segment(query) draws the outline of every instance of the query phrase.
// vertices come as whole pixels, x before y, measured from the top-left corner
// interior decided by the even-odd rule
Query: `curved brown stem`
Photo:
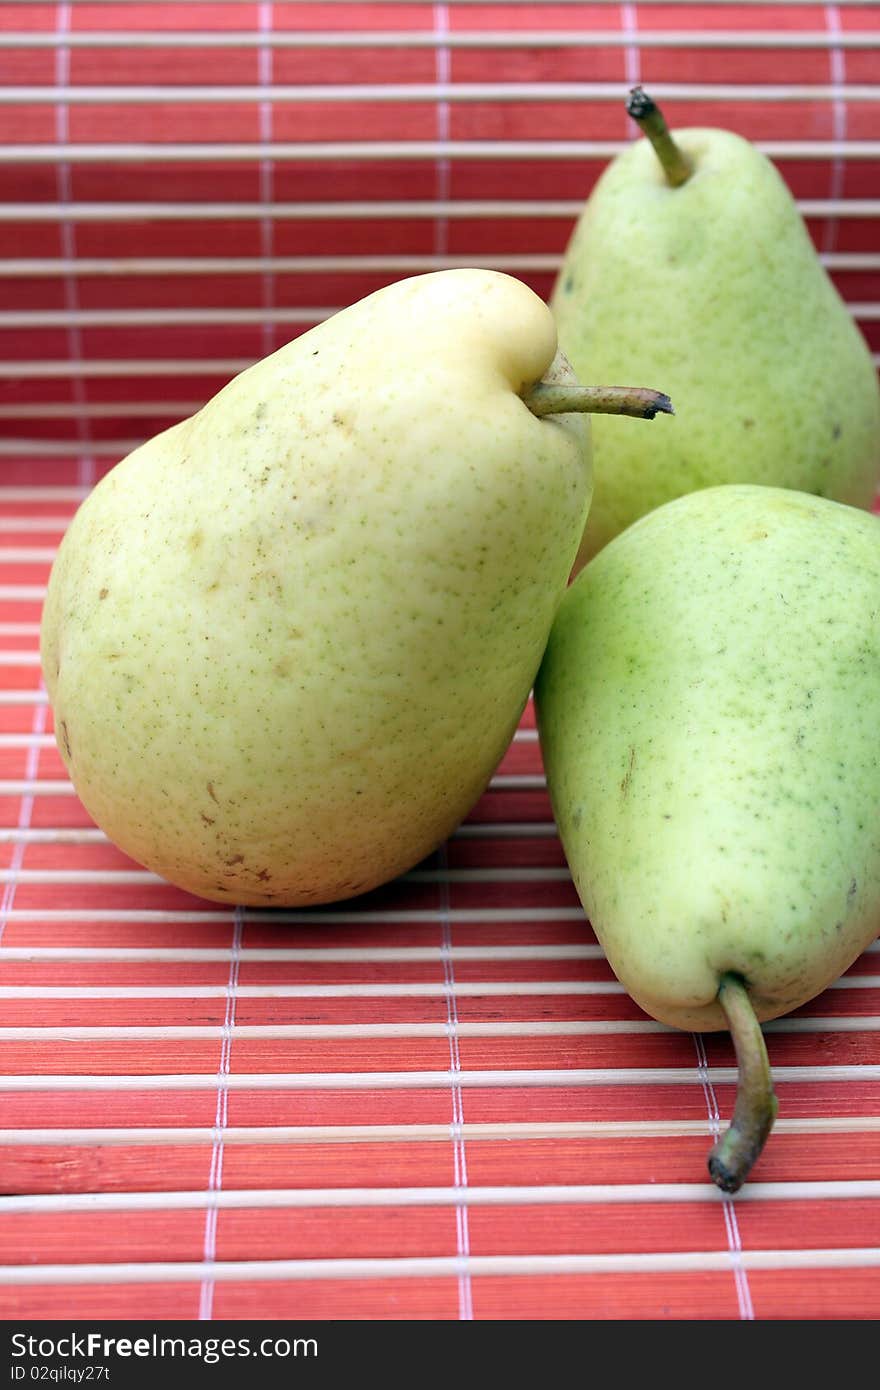
[[[648,388],[614,387],[596,387],[547,383],[542,380],[526,391],[522,398],[527,407],[538,417],[571,412],[620,414],[652,420],[657,413],[675,414],[669,396]]]
[[[778,1109],[764,1037],[743,978],[729,972],[720,979],[718,999],[726,1018],[734,1044],[739,1076],[733,1117],[728,1129],[711,1150],[707,1164],[713,1180],[723,1192],[734,1193],[740,1188],[761,1152],[772,1128]]]
[[[627,104],[627,112],[651,142],[669,183],[674,188],[686,182],[693,172],[693,165],[673,139],[660,109],[643,89],[638,86],[631,89]]]

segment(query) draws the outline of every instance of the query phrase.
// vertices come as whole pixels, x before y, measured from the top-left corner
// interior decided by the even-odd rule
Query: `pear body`
[[[820,261],[796,205],[777,170],[750,142],[722,129],[684,129],[673,134],[694,168],[688,181],[670,187],[649,139],[638,139],[604,169],[575,228],[551,297],[561,345],[580,379],[622,384],[645,379],[656,383],[674,399],[676,417],[647,441],[629,419],[596,419],[593,429],[594,497],[576,571],[611,538],[644,513],[683,493],[723,483],[753,483],[791,488],[865,508],[872,506],[880,477],[880,389],[867,345]]]
[[[42,659],[59,748],[78,794],[95,821],[124,852],[175,884],[215,901],[273,905],[329,902],[359,894],[403,872],[438,846],[477,800],[515,732],[583,529],[591,488],[588,427],[582,416],[536,420],[518,394],[532,382],[571,371],[556,359],[556,331],[549,308],[520,281],[492,272],[462,270],[399,281],[339,313],[235,378],[197,414],[143,445],[109,472],[82,504],[63,539],[51,573],[42,624]]]
[[[874,938],[880,925],[880,582],[880,518],[858,509],[784,489],[724,484],[667,503],[623,532],[585,567],[561,603],[535,687],[537,718],[550,793],[563,846],[582,902],[615,973],[639,1006],[658,1020],[683,1029],[712,1030],[728,1027],[715,997],[724,971],[742,975],[759,1020],[795,1010],[841,975]]]

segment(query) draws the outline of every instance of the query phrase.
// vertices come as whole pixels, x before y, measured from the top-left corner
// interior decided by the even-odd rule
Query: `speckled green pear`
[[[635,1001],[655,1019],[684,1030],[731,1029],[740,1078],[733,1120],[708,1157],[711,1177],[727,1193],[740,1187],[770,1133],[777,1107],[761,1022],[797,1009],[837,979],[875,938],[880,922],[880,519],[865,511],[791,490],[729,483],[668,502],[621,533],[586,565],[561,602],[535,686],[537,719],[551,800],[566,856],[581,900],[613,971]]]
[[[750,142],[727,130],[690,128],[674,132],[675,151],[683,162],[683,180],[674,186],[649,138],[637,139],[605,169],[589,197],[569,243],[551,298],[561,345],[580,379],[625,383],[647,375],[662,382],[676,404],[676,421],[649,438],[629,419],[600,419],[593,428],[595,494],[576,568],[640,515],[679,495],[712,485],[740,482],[787,487],[866,508],[872,505],[880,477],[880,397],[876,370],[862,334],[825,271],[790,192],[772,163]]]
[[[715,997],[724,972],[742,975],[760,1020],[794,1010],[837,978],[870,943],[880,925],[880,518],[857,509],[786,490],[727,484],[674,500],[632,525],[586,566],[560,605],[536,685],[537,718],[551,797],[567,859],[587,913],[617,976],[640,1006],[662,1022],[684,1029],[711,1030],[728,1026]]]
[[[592,490],[587,421],[573,413],[538,419],[521,397],[538,380],[572,380],[556,353],[556,330],[549,307],[517,279],[483,270],[454,270],[398,282],[351,306],[238,376],[197,413],[139,448],[110,471],[84,502],[66,533],[51,573],[42,626],[42,660],[61,756],[91,817],[124,852],[179,886],[210,900],[249,904],[309,904],[344,899],[389,880],[435,849],[477,800],[508,745],[529,692],[582,532]]]

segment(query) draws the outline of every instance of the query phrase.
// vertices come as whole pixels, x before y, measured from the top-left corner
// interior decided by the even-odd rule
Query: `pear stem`
[[[653,100],[639,85],[631,89],[627,103],[627,112],[650,141],[663,169],[669,184],[673,187],[678,187],[687,181],[693,172],[693,165],[673,139],[662,113]]]
[[[733,1118],[728,1129],[711,1150],[707,1164],[713,1180],[726,1194],[736,1192],[742,1185],[762,1150],[772,1128],[778,1109],[764,1037],[743,979],[736,974],[726,973],[721,978],[718,995],[734,1044],[739,1075]]]
[[[567,413],[599,413],[625,415],[652,420],[657,413],[675,414],[669,396],[648,388],[624,387],[598,387],[556,384],[539,381],[525,392],[523,399],[526,406],[538,417]]]

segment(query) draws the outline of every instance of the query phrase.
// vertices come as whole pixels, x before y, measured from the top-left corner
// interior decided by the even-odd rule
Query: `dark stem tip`
[[[711,1178],[717,1187],[725,1193],[732,1194],[738,1191],[742,1185],[746,1175],[745,1172],[738,1173],[733,1171],[719,1158],[712,1153],[708,1160],[708,1167]]]
[[[675,414],[674,408],[671,400],[669,396],[665,394],[661,394],[657,396],[656,400],[648,404],[645,409],[644,418],[651,420],[659,413],[665,413],[671,415]]]
[[[653,100],[644,90],[641,86],[635,86],[630,91],[626,108],[628,115],[633,119],[638,121],[646,118],[655,113],[657,109]]]

